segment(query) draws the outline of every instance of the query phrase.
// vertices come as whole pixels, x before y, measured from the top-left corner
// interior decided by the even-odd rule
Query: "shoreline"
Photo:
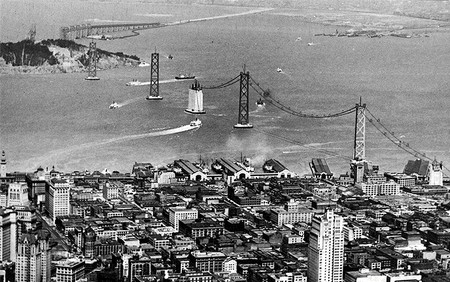
[[[395,14],[383,14],[376,11],[348,10],[335,10],[313,9],[302,10],[295,8],[282,9],[276,8],[261,7],[246,12],[208,17],[164,23],[159,26],[153,28],[160,28],[219,19],[242,16],[253,14],[268,13],[271,15],[293,17],[299,18],[301,22],[325,26],[332,26],[337,28],[345,28],[345,32],[339,31],[339,36],[345,36],[349,37],[360,36],[376,37],[391,36],[395,36],[401,38],[410,38],[429,37],[429,33],[444,32],[450,32],[450,23],[445,21]],[[7,63],[0,57],[0,76],[5,75],[71,73],[87,72],[86,67],[81,65],[76,61],[69,61],[67,56],[54,65],[45,64],[38,66],[13,66]],[[123,62],[115,58],[98,69],[103,70],[124,66],[131,66],[135,67],[139,62],[129,62],[129,59],[123,58]],[[132,30],[127,34],[109,38],[112,40],[138,36],[140,32]],[[319,33],[314,36],[332,36],[331,34]]]

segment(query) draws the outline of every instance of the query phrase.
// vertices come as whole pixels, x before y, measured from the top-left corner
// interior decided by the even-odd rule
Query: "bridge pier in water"
[[[253,128],[253,125],[249,123],[249,72],[245,72],[244,68],[244,72],[240,72],[240,89],[239,104],[238,123],[233,127],[236,128]]]
[[[198,82],[196,79],[189,90],[188,107],[185,111],[186,113],[191,114],[205,114],[206,112],[203,107],[203,97],[202,86]]]
[[[148,100],[160,100],[164,99],[159,95],[159,53],[156,53],[156,52],[151,54],[151,65],[150,86],[150,92],[148,96],[145,98]]]

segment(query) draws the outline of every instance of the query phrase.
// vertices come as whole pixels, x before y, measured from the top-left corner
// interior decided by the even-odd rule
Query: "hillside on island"
[[[42,40],[44,41],[34,42],[31,40],[25,40],[14,43],[0,43],[0,74],[29,73],[56,73],[85,72],[87,69],[89,56],[88,55],[89,47],[67,40],[55,39]],[[139,63],[139,57],[132,55],[127,55],[120,52],[114,53],[99,49],[97,49],[98,58],[97,65],[98,70],[114,68],[120,66],[137,66]]]

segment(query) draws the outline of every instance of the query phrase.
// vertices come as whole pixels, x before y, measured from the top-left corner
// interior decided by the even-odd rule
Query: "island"
[[[70,40],[54,39],[49,39],[35,42],[32,40],[27,39],[22,41],[14,43],[10,42],[4,43],[0,43],[0,74],[10,74],[29,73],[33,74],[86,72],[89,64],[89,57],[88,55],[89,47]],[[120,52],[115,53],[99,49],[97,49],[97,67],[99,70],[115,68],[121,66],[139,66],[140,60],[137,56],[124,54]]]

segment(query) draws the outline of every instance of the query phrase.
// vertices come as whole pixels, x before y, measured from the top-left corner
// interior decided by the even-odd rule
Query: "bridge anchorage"
[[[156,49],[155,52],[151,54],[151,65],[150,86],[150,92],[148,96],[145,98],[148,100],[160,100],[164,99],[159,95],[159,53],[156,53]]]
[[[89,65],[88,66],[88,76],[84,79],[87,80],[93,81],[101,79],[98,77],[97,76],[97,65],[98,55],[95,42],[90,42],[89,46],[88,57],[89,57],[88,60]]]

